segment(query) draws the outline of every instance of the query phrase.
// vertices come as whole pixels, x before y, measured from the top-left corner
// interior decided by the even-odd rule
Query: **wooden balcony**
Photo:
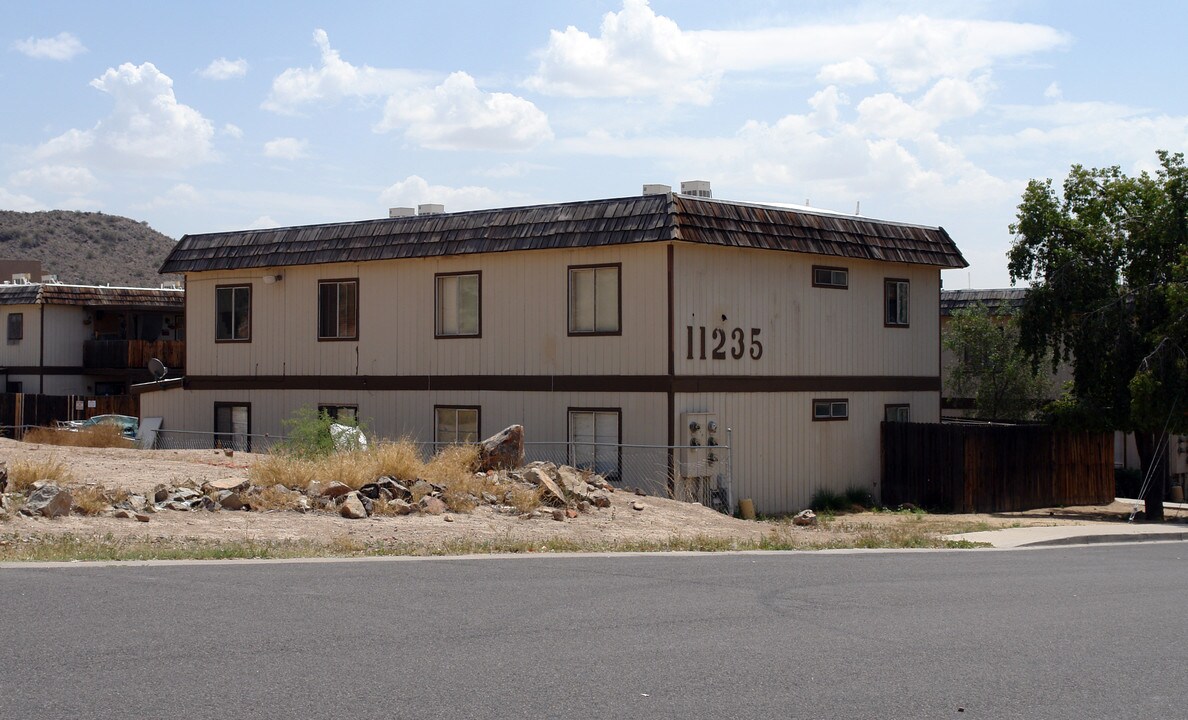
[[[89,369],[121,369],[125,368],[144,369],[151,358],[158,358],[170,370],[185,368],[185,341],[175,340],[147,341],[143,340],[90,340],[84,342],[83,353],[83,367]]]

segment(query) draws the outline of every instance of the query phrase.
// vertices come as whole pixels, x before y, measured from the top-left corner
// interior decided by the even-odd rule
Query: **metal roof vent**
[[[666,195],[672,193],[672,188],[670,185],[662,184],[643,184],[642,194],[645,196],[654,195]]]
[[[435,203],[424,203],[418,205],[417,211],[418,215],[426,215],[443,214],[445,211],[444,205]]]
[[[710,181],[702,181],[681,181],[681,194],[695,197],[712,198],[711,185]]]
[[[389,218],[405,217],[414,216],[416,213],[415,209],[411,207],[391,207],[389,210]]]

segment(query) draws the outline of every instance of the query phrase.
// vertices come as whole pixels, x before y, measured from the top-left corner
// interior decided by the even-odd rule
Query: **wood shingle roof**
[[[173,309],[180,310],[184,307],[184,291],[180,289],[158,288],[124,288],[120,287],[30,283],[26,284],[6,284],[0,284],[0,305],[43,304],[62,305]]]
[[[161,273],[191,272],[547,249],[623,245],[674,240],[702,244],[778,250],[956,268],[968,265],[944,229],[900,224],[862,218],[671,195],[650,195],[625,198],[260,230],[187,235],[178,242],[160,269]]]

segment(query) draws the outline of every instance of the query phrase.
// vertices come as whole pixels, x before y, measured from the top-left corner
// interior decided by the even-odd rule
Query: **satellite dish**
[[[153,377],[155,381],[159,381],[164,378],[168,371],[165,365],[158,359],[154,357],[148,363],[148,370]]]

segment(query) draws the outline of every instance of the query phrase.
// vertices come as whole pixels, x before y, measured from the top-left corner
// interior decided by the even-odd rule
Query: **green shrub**
[[[320,458],[333,454],[338,448],[331,433],[331,425],[338,424],[356,428],[363,432],[363,428],[355,421],[348,419],[334,420],[325,410],[319,411],[312,407],[306,406],[295,411],[289,418],[281,421],[287,437],[280,447],[282,451],[300,458]],[[357,449],[352,442],[351,446],[342,449]]]
[[[849,508],[849,504],[846,499],[845,495],[837,493],[831,490],[821,488],[814,492],[810,501],[810,505],[811,509],[818,513],[823,512],[835,513]]]
[[[873,508],[878,505],[872,494],[867,488],[852,486],[845,491],[844,496],[846,502],[852,506],[859,506],[865,509]]]

